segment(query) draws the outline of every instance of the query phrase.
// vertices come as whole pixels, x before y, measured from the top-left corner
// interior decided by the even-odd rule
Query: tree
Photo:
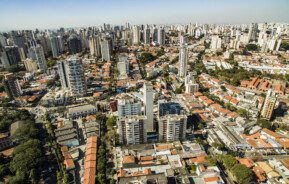
[[[272,128],[272,125],[269,120],[264,119],[260,119],[260,117],[257,121],[257,123],[260,127],[265,128],[272,130],[273,126]]]
[[[245,47],[246,50],[251,51],[258,51],[259,50],[259,46],[255,44],[250,43],[251,44],[247,44]]]
[[[280,47],[285,50],[289,50],[289,42],[282,42]]]
[[[54,66],[56,63],[56,61],[54,60],[48,60],[47,62],[47,66],[50,67]]]
[[[146,64],[151,61],[153,61],[157,58],[156,57],[152,55],[153,54],[147,52],[143,52],[140,56],[139,59],[140,63],[145,64]]]
[[[191,169],[190,167],[191,172],[195,172],[197,167],[194,163],[192,166],[191,164]]]
[[[116,125],[116,117],[114,116],[110,117],[109,117],[106,122],[106,126],[108,127],[112,127],[111,128]]]
[[[16,147],[13,153],[13,158],[11,162],[10,163],[10,168],[12,172],[25,174],[25,176],[29,176],[31,171],[36,168],[39,167],[42,162],[42,156],[43,156],[42,152],[39,148],[41,147],[40,141],[35,139],[31,139],[21,144]]]
[[[221,159],[220,159],[225,167],[226,169],[230,170],[233,166],[237,164],[238,162],[233,156],[229,155],[222,155]]]
[[[241,117],[247,117],[248,113],[245,109],[238,109],[237,112]]]
[[[215,166],[217,162],[217,159],[212,157],[213,156],[208,156],[207,158],[209,166]]]
[[[20,127],[22,128],[18,128],[12,138],[15,140],[24,142],[25,141],[26,141],[32,138],[36,138],[38,134],[38,130],[33,123],[29,122],[25,123]]]
[[[228,91],[227,90],[225,86],[221,86],[222,91],[224,92]]]
[[[253,178],[253,172],[248,168],[244,165],[242,164],[238,164],[234,165],[231,169],[231,171],[235,178],[237,183],[240,184],[247,184],[251,182]]]

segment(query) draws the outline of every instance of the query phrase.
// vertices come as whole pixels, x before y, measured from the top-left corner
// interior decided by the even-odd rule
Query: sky
[[[127,21],[131,24],[184,24],[190,22],[224,24],[237,24],[255,22],[289,22],[289,0],[0,0],[0,30],[23,29],[49,29],[63,27],[72,27],[97,26],[106,23],[124,25]]]

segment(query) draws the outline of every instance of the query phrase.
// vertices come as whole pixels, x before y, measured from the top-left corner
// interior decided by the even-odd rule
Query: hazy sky
[[[128,22],[132,24],[148,24],[152,23],[159,24],[184,23],[194,22],[207,23],[237,23],[260,22],[289,22],[289,0],[0,0],[0,30],[18,29],[51,28],[100,25],[104,23],[121,24]]]

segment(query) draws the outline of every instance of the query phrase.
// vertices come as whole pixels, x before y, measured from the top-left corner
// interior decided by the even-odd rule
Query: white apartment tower
[[[183,78],[184,77],[186,76],[187,70],[188,54],[188,50],[187,45],[181,45],[179,55],[179,68],[178,75]]]
[[[212,50],[214,51],[221,48],[221,40],[222,42],[221,38],[218,37],[220,36],[214,35],[213,35],[211,39],[211,47],[210,45],[211,49]]]
[[[32,59],[34,59],[37,63],[39,69],[43,71],[46,71],[47,67],[47,64],[44,53],[42,46],[38,44],[39,45],[35,45],[37,46],[31,48],[33,53],[33,55]]]
[[[170,114],[168,115],[167,115],[159,117],[158,121],[159,133],[159,141],[173,141],[184,140],[186,136],[187,117],[186,115]]]
[[[185,92],[188,93],[193,93],[198,91],[199,90],[199,86],[198,82],[197,84],[195,80],[192,72],[190,72],[185,78]]]
[[[158,37],[157,35],[158,40],[158,44],[160,45],[164,45],[165,43],[165,30],[163,28],[159,28],[158,31]]]
[[[144,30],[144,44],[150,44],[150,28],[147,26]]]
[[[128,116],[137,115],[141,115],[142,113],[141,109],[142,105],[141,102],[138,101],[132,97],[126,94],[121,94],[123,95],[119,96],[118,103],[117,102],[118,116],[119,118]]]
[[[134,27],[133,25],[133,44],[137,44],[135,45],[139,44],[140,40],[140,32],[139,27],[135,25]]]
[[[102,61],[110,61],[111,57],[111,48],[112,50],[111,42],[110,38],[104,38],[101,42],[101,51]]]
[[[147,138],[146,117],[144,116],[126,116],[128,117],[120,118],[119,118],[117,122],[118,128],[119,139],[120,143],[125,144],[138,144],[145,143],[147,142]]]
[[[120,55],[119,58],[119,62],[118,60],[117,66],[119,73],[119,79],[126,79],[128,77],[129,71],[129,66],[128,57],[124,55]]]
[[[153,120],[154,118],[153,113],[153,109],[154,93],[152,85],[150,83],[146,82],[143,87],[143,97],[145,108],[145,114],[147,118],[147,131],[149,132],[154,131]]]
[[[94,36],[90,36],[89,39],[89,43],[90,55],[98,57],[101,55],[100,46],[100,44],[99,37],[97,37],[93,35]],[[106,47],[105,49],[107,49]]]
[[[276,101],[276,98],[272,91],[272,89],[269,89],[267,93],[265,101],[263,107],[261,114],[262,117],[269,120],[271,119],[275,105]]]
[[[61,84],[63,89],[66,90],[70,91],[73,95],[77,96],[81,96],[85,95],[87,90],[85,78],[84,74],[84,70],[81,59],[74,57],[73,57],[63,61],[58,61],[58,71],[60,78]]]

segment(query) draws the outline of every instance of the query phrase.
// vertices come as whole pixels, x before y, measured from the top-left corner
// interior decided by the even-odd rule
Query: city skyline
[[[192,1],[185,0],[179,1],[174,1],[170,0],[166,1],[162,0],[156,2],[151,0],[144,2],[136,2],[131,0],[119,1],[113,0],[105,1],[101,0],[96,2],[90,0],[80,1],[74,0],[57,2],[56,0],[48,1],[41,1],[30,0],[26,1],[14,0],[15,1],[2,0],[0,3],[0,31],[5,31],[15,29],[53,29],[61,27],[74,27],[97,26],[104,23],[119,24],[124,24],[128,22],[132,24],[182,24],[190,22],[224,24],[237,24],[255,22],[288,22],[289,18],[289,1],[283,0],[272,1],[268,0],[263,1],[259,0],[252,1],[246,0],[242,2],[238,1],[220,0],[222,1],[208,0],[202,1],[198,0]]]

